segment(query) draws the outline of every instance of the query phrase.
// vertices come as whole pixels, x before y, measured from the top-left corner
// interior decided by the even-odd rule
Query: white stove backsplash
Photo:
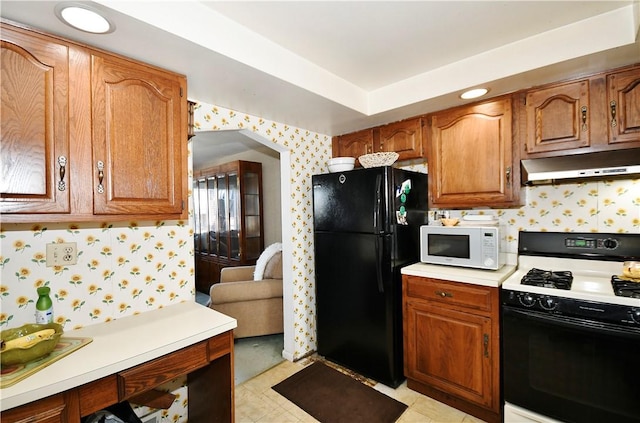
[[[501,251],[510,254],[517,254],[518,238],[519,231],[581,232],[640,233],[640,195],[631,193],[640,193],[640,179],[624,179],[626,180],[603,181],[575,184],[550,185],[525,187],[521,195],[525,196],[524,206],[512,209],[449,210],[450,217],[462,218],[465,214],[489,214],[498,216],[501,231]]]

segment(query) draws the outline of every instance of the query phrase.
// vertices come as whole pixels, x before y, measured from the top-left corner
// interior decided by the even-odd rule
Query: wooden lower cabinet
[[[408,387],[419,392],[488,422],[501,422],[501,413],[499,362],[499,288],[482,286],[407,275],[403,275],[404,369]]]
[[[135,399],[161,385],[183,375],[187,375],[189,408],[188,412],[189,420],[195,422],[212,422],[229,423],[234,421],[233,332],[229,331],[158,358],[58,394],[1,412],[0,418],[3,423],[80,423],[81,418],[118,402]]]

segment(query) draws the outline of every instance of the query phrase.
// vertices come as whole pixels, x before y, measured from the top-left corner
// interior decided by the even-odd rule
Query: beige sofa
[[[234,338],[241,338],[282,333],[284,333],[283,316],[282,252],[273,255],[265,267],[262,280],[254,280],[255,266],[245,266],[222,268],[220,282],[211,286],[209,307],[234,318],[237,320],[237,327],[234,331]]]

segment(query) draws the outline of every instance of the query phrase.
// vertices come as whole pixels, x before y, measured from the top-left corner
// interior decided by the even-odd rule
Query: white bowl
[[[348,171],[353,169],[355,164],[355,158],[351,157],[335,157],[327,161],[327,165],[330,172],[341,172]]]

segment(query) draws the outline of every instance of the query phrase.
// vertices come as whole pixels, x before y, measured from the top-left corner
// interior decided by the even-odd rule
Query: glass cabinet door
[[[259,257],[262,248],[261,225],[260,194],[260,179],[258,174],[254,172],[246,172],[243,176],[243,189],[244,213],[245,244],[246,248],[245,255],[246,259],[251,259]]]
[[[240,232],[239,228],[240,222],[240,214],[238,186],[238,175],[235,173],[228,174],[229,192],[229,228],[230,244],[231,248],[229,257],[236,260],[240,258]]]
[[[215,176],[207,177],[207,194],[208,220],[206,223],[208,230],[209,250],[211,254],[218,255],[219,249],[219,244],[218,235],[219,231],[218,227],[217,214],[217,179]]]
[[[218,253],[220,256],[227,257],[229,256],[229,235],[228,212],[228,184],[226,175],[219,175],[217,179],[218,183],[217,198],[217,218],[219,233],[219,246]]]
[[[200,247],[200,251],[205,253],[209,252],[208,231],[208,209],[206,201],[199,201],[198,213],[199,213],[199,228]],[[206,199],[207,195],[206,180],[202,179],[198,181],[198,199]]]

